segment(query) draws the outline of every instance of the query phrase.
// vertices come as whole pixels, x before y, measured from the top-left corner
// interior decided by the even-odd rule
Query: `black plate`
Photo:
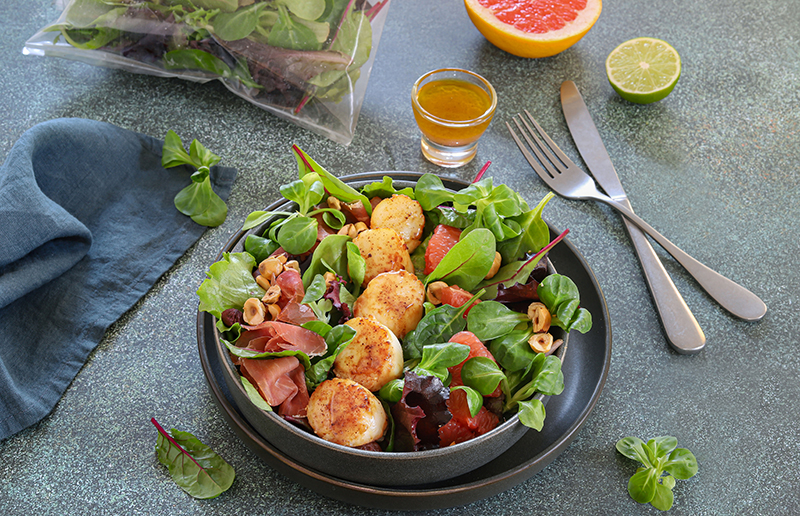
[[[571,332],[569,343],[570,350],[562,367],[565,379],[565,391],[549,400],[545,425],[542,432],[529,431],[511,448],[495,460],[471,472],[449,480],[423,487],[393,489],[350,482],[311,469],[280,452],[255,431],[238,410],[225,384],[215,346],[213,317],[205,313],[198,313],[197,326],[201,364],[213,398],[227,422],[248,448],[269,465],[289,478],[322,495],[342,501],[368,507],[399,510],[421,510],[459,506],[500,493],[528,479],[553,461],[573,440],[596,403],[607,377],[611,354],[611,330],[608,320],[608,310],[601,290],[590,268],[576,248],[566,238],[551,250],[549,256],[559,273],[570,277],[577,285],[581,294],[581,304],[593,314],[593,328],[586,334]],[[381,178],[384,172],[342,179]],[[445,180],[445,186],[459,188],[464,185],[458,181],[451,185]],[[404,179],[402,172],[391,172],[392,177]],[[550,226],[552,238],[560,233]]]

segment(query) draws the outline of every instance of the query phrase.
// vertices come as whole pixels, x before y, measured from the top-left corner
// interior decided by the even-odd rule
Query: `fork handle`
[[[706,340],[703,332],[697,321],[671,279],[658,256],[645,235],[638,227],[627,219],[623,218],[631,240],[642,267],[645,279],[653,297],[654,304],[659,314],[668,342],[680,354],[692,354],[700,352],[703,348]]]
[[[737,317],[749,321],[758,321],[766,314],[767,308],[764,302],[752,292],[703,264],[682,250],[653,228],[629,209],[608,197],[601,195],[595,198],[616,209],[654,239],[688,271],[708,294],[724,308]]]

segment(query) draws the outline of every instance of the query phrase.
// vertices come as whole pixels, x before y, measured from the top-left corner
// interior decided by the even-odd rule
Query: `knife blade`
[[[705,335],[643,232],[626,218],[622,217],[642,267],[646,281],[670,345],[678,352],[684,354],[692,354],[701,351],[705,344]],[[600,186],[611,198],[632,210],[630,203],[596,127],[577,87],[573,81],[565,81],[561,87],[562,109],[570,132],[583,160]]]

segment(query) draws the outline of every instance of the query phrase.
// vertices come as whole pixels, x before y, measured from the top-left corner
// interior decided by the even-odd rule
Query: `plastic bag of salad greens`
[[[23,49],[24,54],[56,56],[133,72],[203,82],[219,79],[229,90],[261,108],[345,145],[351,143],[390,0],[69,0],[58,20],[32,36]]]

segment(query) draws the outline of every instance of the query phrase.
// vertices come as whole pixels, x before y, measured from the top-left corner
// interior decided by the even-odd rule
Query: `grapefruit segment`
[[[584,36],[598,19],[602,8],[602,0],[465,0],[465,5],[469,16],[475,26],[492,44],[505,51],[517,56],[531,58],[549,57],[569,48]]]

